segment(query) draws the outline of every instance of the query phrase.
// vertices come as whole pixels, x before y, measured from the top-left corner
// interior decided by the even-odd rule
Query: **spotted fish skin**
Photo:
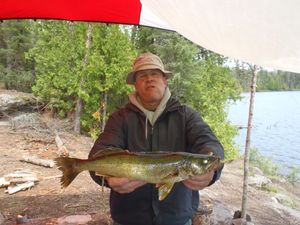
[[[210,155],[195,154],[184,152],[131,152],[120,149],[112,149],[110,148],[99,151],[93,158],[87,159],[83,159],[64,157],[56,158],[55,161],[57,166],[63,173],[61,180],[62,187],[67,187],[76,177],[81,171],[93,171],[97,174],[102,176],[119,177],[125,177],[134,180],[140,180],[149,183],[157,184],[159,188],[159,197],[161,201],[168,195],[175,183],[187,179],[192,176],[204,174],[216,170],[222,166],[222,162],[218,156]]]

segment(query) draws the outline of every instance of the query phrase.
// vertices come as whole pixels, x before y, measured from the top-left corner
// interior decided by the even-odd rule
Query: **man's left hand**
[[[183,181],[184,185],[191,189],[196,191],[199,190],[200,190],[208,186],[212,180],[214,175],[214,171],[211,171],[211,172],[203,174],[204,175],[197,175]]]

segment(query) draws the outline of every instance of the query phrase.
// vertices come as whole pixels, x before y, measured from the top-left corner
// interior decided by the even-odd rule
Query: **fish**
[[[201,175],[216,170],[222,167],[223,163],[219,156],[213,155],[196,154],[185,152],[130,152],[127,150],[116,148],[110,148],[99,151],[92,158],[84,159],[65,157],[59,157],[54,160],[59,170],[61,170],[63,174],[61,180],[61,187],[66,188],[75,179],[77,175],[83,171],[94,171],[97,175],[105,177],[125,177],[132,180],[140,180],[149,183],[155,184],[158,189],[158,196],[159,200],[164,200],[168,195],[176,182],[179,182],[189,178],[195,175]]]

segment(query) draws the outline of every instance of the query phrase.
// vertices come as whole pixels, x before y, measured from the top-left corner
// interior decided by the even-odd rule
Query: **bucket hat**
[[[164,65],[162,61],[157,55],[150,53],[144,53],[140,55],[134,60],[132,67],[132,71],[129,73],[128,73],[126,81],[127,84],[134,84],[135,80],[135,73],[138,71],[149,69],[158,69],[164,73],[167,79],[171,77],[170,76],[173,74],[169,71],[165,70]]]

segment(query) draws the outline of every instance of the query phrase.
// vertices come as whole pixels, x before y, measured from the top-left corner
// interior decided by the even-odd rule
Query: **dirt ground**
[[[56,167],[48,168],[20,161],[23,155],[35,155],[47,159],[53,159],[59,155],[55,141],[55,137],[53,129],[43,129],[40,127],[32,127],[12,129],[10,124],[2,119],[0,122],[0,177],[18,170],[29,170],[36,173],[39,177],[39,181],[33,188],[10,195],[5,192],[5,188],[0,188],[0,214],[5,220],[4,224],[15,224],[16,216],[20,214],[26,214],[32,222],[27,224],[57,224],[57,218],[68,215],[85,214],[91,214],[94,220],[88,224],[109,224],[108,189],[101,190],[101,188],[92,181],[88,173],[83,173],[79,175],[69,187],[65,189],[61,189],[59,176],[61,173]],[[248,202],[248,212],[252,217],[254,224],[269,225],[288,224],[300,225],[299,216],[297,219],[297,214],[300,215],[300,189],[285,182],[276,180],[275,183],[280,191],[290,196],[294,201],[294,210],[280,204],[272,202],[272,194],[268,192],[262,191],[249,187]],[[202,192],[216,201],[222,202],[232,213],[236,210],[240,210],[242,191],[243,177],[242,160],[226,164],[221,179],[215,184]],[[70,151],[70,157],[87,158],[88,153],[93,144],[93,140],[87,137],[74,134],[65,128],[63,121],[55,121],[50,119],[45,115],[41,120],[42,123],[59,131],[59,135],[65,146]]]
[[[249,214],[254,224],[267,225],[300,225],[300,190],[299,185],[294,186],[284,180],[272,178],[273,186],[277,188],[277,193],[284,194],[293,200],[293,207],[288,207],[279,203],[275,203],[273,199],[276,193],[260,190],[248,185],[247,204],[247,214]],[[220,180],[213,185],[201,191],[203,195],[207,195],[216,202],[219,202],[231,211],[232,215],[236,211],[241,209],[243,188],[243,160],[237,160],[225,165]]]
[[[20,161],[23,155],[28,155],[37,156],[44,159],[53,159],[59,156],[58,149],[55,140],[55,135],[51,131],[47,132],[41,132],[36,129],[28,128],[17,129],[13,130],[8,122],[0,121],[0,177],[18,170],[29,170],[37,174],[39,181],[33,188],[10,195],[5,192],[5,188],[0,188],[0,213],[5,219],[5,224],[15,224],[16,216],[20,214],[25,214],[36,224],[56,224],[54,219],[65,215],[88,214],[94,215],[100,221],[89,224],[105,224],[105,220],[110,218],[105,218],[104,213],[108,212],[108,196],[109,192],[106,188],[104,191],[92,181],[88,173],[82,172],[67,189],[62,189],[60,185],[60,178],[61,172],[55,167],[49,168]],[[86,158],[93,143],[93,140],[84,136],[75,135],[64,131],[60,131],[59,135],[65,146],[69,151],[71,157]]]

